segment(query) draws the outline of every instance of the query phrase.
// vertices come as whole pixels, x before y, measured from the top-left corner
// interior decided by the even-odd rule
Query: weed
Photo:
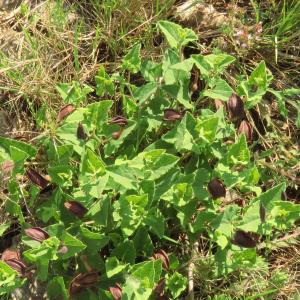
[[[298,271],[297,260],[298,251],[296,226],[299,219],[299,205],[296,200],[299,168],[299,152],[297,146],[297,128],[299,124],[297,49],[299,3],[295,1],[236,2],[228,16],[220,15],[217,9],[224,11],[224,5],[218,6],[221,1],[212,1],[216,10],[197,2],[185,6],[184,21],[172,1],[119,1],[45,1],[34,7],[24,4],[2,23],[0,63],[0,87],[3,92],[3,106],[19,123],[10,122],[4,131],[6,137],[0,137],[1,199],[1,250],[17,245],[18,256],[11,261],[3,256],[0,268],[0,294],[5,295],[36,281],[46,290],[49,298],[120,299],[121,295],[135,299],[194,297],[198,299],[282,299],[296,295]],[[208,13],[219,21],[211,24],[205,16],[198,25],[193,23],[194,31],[169,21],[170,17],[189,25],[190,9],[196,9],[198,14]]]

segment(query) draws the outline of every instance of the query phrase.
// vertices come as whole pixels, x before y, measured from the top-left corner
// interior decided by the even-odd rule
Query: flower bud
[[[261,204],[260,205],[259,213],[260,217],[261,223],[264,223],[266,218],[266,211],[265,207]]]
[[[87,138],[87,134],[86,134],[83,126],[81,122],[78,123],[77,132],[77,138],[80,139],[85,140]]]
[[[217,110],[218,110],[222,107],[224,106],[224,102],[222,100],[216,99],[215,98],[214,102],[216,109]]]
[[[245,114],[244,108],[244,104],[242,100],[237,94],[233,93],[230,97],[227,103],[227,107],[230,117],[234,119],[243,118]]]
[[[222,197],[225,197],[226,193],[226,190],[224,185],[222,181],[216,178],[212,180],[208,183],[208,190],[214,200],[215,199]]]
[[[14,162],[9,160],[5,160],[7,161],[2,162],[0,166],[0,170],[2,174],[3,173],[6,176],[10,176],[11,173],[14,167]]]
[[[99,281],[99,277],[97,272],[91,271],[93,272],[81,273],[77,275],[77,276],[72,279],[69,285],[69,292],[70,296],[76,295],[84,290],[84,288],[88,288]]]
[[[257,242],[258,241],[254,240],[251,234],[247,232],[241,230],[237,230],[234,235],[233,239],[231,240],[232,244],[242,247],[247,248],[253,248],[256,246]]]
[[[75,106],[72,104],[68,104],[66,105],[60,109],[60,110],[57,117],[57,121],[58,123],[68,116],[69,115],[75,110]]]
[[[79,218],[83,218],[87,211],[87,210],[80,202],[74,201],[68,201],[64,203],[65,208],[70,212]]]
[[[79,285],[74,282],[71,282],[69,285],[69,294],[71,297],[76,295],[80,293],[84,290],[84,287],[83,287]]]
[[[246,203],[244,199],[238,198],[237,198],[233,200],[233,203],[241,207],[245,207]]]
[[[112,295],[114,300],[121,300],[122,296],[122,290],[121,286],[117,283],[116,284],[114,287],[110,287],[109,289]]]
[[[63,245],[57,252],[62,255],[66,254],[67,252],[68,254],[68,250],[69,250],[67,246]]]
[[[172,122],[182,119],[182,114],[179,112],[173,109],[165,109],[164,111],[164,115],[163,120],[166,121],[170,121]]]
[[[68,104],[66,105],[60,109],[57,119],[57,122],[60,122],[61,121],[69,115],[75,110],[75,106],[71,104]]]
[[[112,133],[112,137],[114,140],[118,140],[120,137],[123,131],[123,128],[119,129],[121,130]]]
[[[25,229],[24,231],[26,235],[34,240],[39,241],[37,242],[42,242],[47,239],[49,238],[49,234],[41,228],[37,227],[31,227],[33,228]]]
[[[244,133],[248,142],[251,142],[253,138],[253,129],[251,125],[248,121],[244,120],[240,123],[240,125],[238,129],[238,134],[240,134]]]
[[[79,274],[73,279],[74,281],[75,282],[81,286],[85,287],[89,287],[93,285],[94,284],[99,281],[99,276],[97,272],[93,271],[90,272],[82,273]]]
[[[156,285],[153,290],[153,292],[157,298],[163,297],[164,295],[164,291],[166,282],[165,278],[161,278],[159,282]]]
[[[24,276],[26,272],[26,265],[20,260],[13,258],[14,259],[5,260],[5,263],[15,270],[22,276]]]
[[[127,125],[128,124],[128,120],[125,117],[121,116],[117,116],[115,117],[108,121],[110,122],[107,123],[112,124],[116,124],[122,127]]]
[[[45,189],[49,183],[49,181],[47,180],[41,175],[36,171],[33,169],[29,167],[26,171],[26,174],[30,180],[32,182],[37,185],[43,189]]]
[[[169,269],[169,267],[170,263],[169,258],[167,254],[164,250],[160,250],[151,257],[156,260],[160,259],[162,261],[162,265],[165,270]]]
[[[8,260],[15,259],[20,260],[21,258],[20,252],[14,249],[8,248],[5,250],[4,251],[1,256],[1,260],[5,261]]]

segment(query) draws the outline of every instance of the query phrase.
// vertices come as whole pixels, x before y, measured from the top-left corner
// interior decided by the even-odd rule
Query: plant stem
[[[194,273],[195,263],[194,263],[196,255],[197,255],[197,251],[199,244],[197,240],[193,245],[192,251],[191,254],[191,259],[188,268],[188,298],[189,300],[193,300],[195,299],[194,294]]]

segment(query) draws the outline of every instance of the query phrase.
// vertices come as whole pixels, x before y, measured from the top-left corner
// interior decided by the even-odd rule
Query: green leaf
[[[219,118],[217,117],[212,117],[207,119],[199,121],[196,127],[196,129],[199,133],[200,137],[207,143],[211,143],[215,141],[215,138],[217,133],[219,122]]]
[[[78,106],[86,101],[87,97],[87,95],[94,91],[93,90],[90,86],[89,86],[85,84],[81,85],[79,82],[74,81],[71,83],[60,83],[56,85],[56,89],[57,89],[65,104],[73,104],[76,106]]]
[[[259,89],[266,90],[267,86],[267,74],[265,61],[261,61],[260,63],[254,70],[251,74],[248,81],[251,84],[255,84],[257,85]]]
[[[169,21],[159,21],[158,24],[159,29],[160,29],[165,36],[171,48],[179,49],[190,42],[196,41],[199,39],[193,30],[187,28],[183,28],[179,25]]]
[[[156,63],[150,60],[146,60],[142,62],[141,68],[141,72],[145,80],[150,82],[157,81],[162,74],[162,65],[158,63]]]
[[[51,182],[58,184],[61,187],[65,187],[72,186],[73,182],[72,183],[73,172],[72,168],[70,166],[66,165],[58,165],[60,166],[51,167],[47,169],[48,173],[51,177]]]
[[[120,190],[122,188],[125,190],[136,190],[137,188],[137,184],[136,179],[133,174],[127,171],[131,171],[130,168],[126,168],[126,166],[121,166],[113,165],[115,166],[111,166],[107,167],[107,172],[109,176],[108,186],[116,190]]]
[[[3,296],[3,299],[8,297],[13,292],[18,288],[22,286],[25,283],[26,279],[23,279],[19,278],[18,273],[8,265],[4,262],[0,260],[0,296]]]
[[[136,233],[133,240],[134,242],[134,246],[138,255],[150,257],[153,253],[153,249],[154,249],[152,241],[149,235],[147,230],[143,228],[139,228]]]
[[[111,256],[115,256],[120,260],[125,263],[132,264],[134,264],[136,257],[136,250],[135,250],[133,241],[129,240],[125,241],[121,241],[111,252]]]
[[[114,103],[110,100],[102,100],[104,101],[97,102],[90,104],[85,108],[84,115],[84,122],[88,127],[90,131],[94,131],[96,129],[97,134],[99,135],[103,135],[103,125],[107,122],[109,113],[112,105]]]
[[[80,228],[83,242],[87,247],[87,251],[90,253],[98,253],[101,249],[107,245],[109,241],[109,237],[101,233],[91,231],[88,229],[82,226]]]
[[[115,221],[120,223],[120,228],[125,236],[131,236],[143,221],[145,213],[145,208],[148,202],[148,197],[145,193],[144,195],[132,195],[125,197],[120,197],[119,201],[114,203],[115,210],[113,214],[114,220]]]
[[[165,227],[165,219],[164,217],[158,209],[154,208],[152,208],[148,213],[145,219],[144,218],[144,223],[149,226],[150,230],[153,231],[160,239],[164,235]]]
[[[44,240],[42,244],[38,247],[31,249],[28,250],[24,252],[23,253],[24,258],[28,260],[29,262],[34,263],[37,265],[37,278],[41,280],[41,281],[45,281],[47,279],[48,275],[48,270],[49,262],[53,260],[57,260],[58,259],[57,252],[60,242],[56,237],[51,237],[45,240]]]
[[[270,218],[269,222],[274,224],[274,228],[281,230],[287,230],[291,228],[298,219],[299,221],[300,215],[300,205],[291,202],[283,201],[274,201],[274,206],[270,212]]]
[[[137,279],[133,276],[128,276],[125,283],[122,287],[122,298],[127,299],[141,300],[145,300],[149,299],[152,293],[152,289],[143,287],[142,283]]]
[[[220,214],[212,221],[211,226],[215,229],[216,237],[217,237],[219,233],[229,238],[232,236],[235,221],[239,218],[240,210],[242,209],[236,205],[231,205],[226,207],[224,211]]]
[[[107,143],[105,147],[104,152],[106,156],[110,156],[116,152],[121,147],[128,137],[136,128],[136,124],[135,122],[130,120],[124,130],[123,130],[121,135],[117,140],[111,139],[109,143]],[[112,131],[117,131],[115,127],[111,126],[112,127],[110,133],[114,132]]]
[[[202,55],[192,55],[192,59],[194,60],[195,64],[200,71],[203,77],[207,79],[208,79],[210,75],[214,68],[213,63],[209,60],[206,59],[206,56]]]
[[[62,276],[56,276],[50,280],[47,286],[47,292],[48,296],[52,299],[58,298],[58,297],[63,300],[67,300],[68,298],[67,290],[65,286],[64,280]]]
[[[197,134],[195,130],[196,126],[196,121],[193,117],[189,112],[187,112],[184,117],[178,125],[177,125],[166,134],[162,137],[162,140],[173,145],[177,151],[186,150],[192,151],[199,154],[199,150],[195,141],[194,138]]]
[[[250,202],[249,206],[244,214],[243,219],[241,223],[238,227],[239,228],[246,231],[259,232],[261,223],[260,214],[260,208],[261,204],[265,209],[268,218],[268,216],[275,205],[275,202],[281,199],[281,195],[285,188],[285,183],[276,186],[263,193],[259,196]]]
[[[261,224],[260,213],[260,204],[259,202],[255,202],[247,209],[243,217],[243,219],[241,223],[238,227],[240,229],[245,231],[254,232],[258,232],[258,230]]]
[[[125,70],[127,70],[134,74],[138,72],[140,69],[141,63],[140,52],[141,48],[141,44],[137,44],[132,47],[132,48],[125,56],[122,61],[122,68]]]
[[[171,294],[173,299],[175,299],[179,297],[186,288],[187,286],[187,280],[184,276],[177,272],[175,272],[169,277],[167,277],[166,284],[167,289],[169,290]]]
[[[193,105],[190,102],[189,86],[189,82],[188,80],[184,80],[184,81],[179,82],[176,84],[169,85],[165,85],[163,86],[163,90],[164,90],[171,96],[186,108],[189,109],[193,109]]]
[[[235,61],[234,57],[230,55],[221,53],[221,54],[200,55],[192,55],[192,58],[199,69],[201,73],[201,75],[208,79],[210,76],[214,76],[219,74],[223,72],[227,67]]]
[[[86,248],[86,245],[82,243],[79,239],[76,238],[72,235],[66,232],[63,236],[62,239],[64,243],[64,244],[68,249],[67,253],[66,253],[62,255],[62,259],[66,259],[72,257],[76,254],[80,253],[82,251]]]
[[[108,197],[104,197],[94,203],[93,205],[89,210],[87,214],[91,219],[95,221],[96,224],[101,225],[106,227],[108,224],[110,205],[110,198]]]
[[[63,194],[61,189],[57,188],[48,200],[41,204],[39,206],[36,211],[37,215],[41,221],[42,220],[45,224],[46,223],[52,218],[59,220],[59,210],[58,208],[62,202]]]
[[[146,179],[151,180],[156,180],[158,179],[169,171],[172,167],[176,165],[179,159],[179,158],[173,155],[164,153],[160,156],[153,162],[149,165],[149,177]]]
[[[164,65],[164,73],[163,75],[165,82],[166,85],[171,85],[178,84],[178,82],[180,82],[189,81],[189,80],[191,76],[191,71],[193,67],[193,61],[190,59],[186,59],[184,60],[179,62],[173,63],[175,64]]]
[[[10,228],[11,224],[9,223],[3,223],[5,224],[1,224],[0,227],[0,237],[2,237],[2,236],[7,229]]]
[[[189,183],[183,182],[176,184],[172,186],[172,188],[167,191],[163,196],[162,194],[162,199],[169,202],[174,205],[178,207],[182,207],[186,205],[190,202],[193,197],[193,191],[192,187]]]
[[[260,63],[255,69],[252,73],[247,81],[242,81],[239,86],[238,85],[237,91],[240,96],[245,96],[247,100],[246,103],[246,107],[249,109],[260,102],[263,96],[267,91],[268,86],[270,81],[271,81],[271,78],[268,78],[267,73],[266,66],[264,61],[261,61]]]
[[[8,185],[9,195],[9,200],[5,202],[7,212],[14,216],[17,216],[20,223],[24,225],[25,221],[21,207],[20,202],[22,198],[22,194],[20,190],[20,187],[18,182],[14,180],[11,180]]]
[[[93,177],[97,175],[103,175],[105,172],[105,165],[101,158],[88,148],[87,148],[84,153],[82,157],[80,168],[81,177],[82,176],[88,176],[86,175]]]
[[[72,145],[74,151],[81,155],[84,148],[84,145],[82,141],[77,138],[77,133],[78,123],[83,121],[84,117],[84,113],[87,109],[78,109],[71,114],[66,118],[61,126],[56,130],[56,134],[58,138],[62,141],[64,145]]]
[[[216,215],[215,212],[211,211],[203,211],[198,213],[196,218],[194,222],[191,227],[191,232],[194,233],[199,233],[204,231],[207,229],[207,225],[214,219]]]
[[[160,260],[150,260],[152,261],[147,261],[134,265],[130,270],[131,275],[135,278],[139,280],[144,288],[150,288],[152,289],[159,280],[161,275],[162,269],[162,265]]]
[[[215,78],[210,80],[208,86],[209,84],[210,89],[208,90],[204,90],[203,95],[204,96],[209,97],[213,99],[219,99],[224,101],[228,101],[229,97],[232,95],[233,91],[226,81],[220,78]]]
[[[0,135],[0,145],[8,152],[10,152],[10,148],[13,147],[22,151],[28,155],[30,157],[34,157],[37,153],[37,149],[34,147],[26,143],[19,141],[7,138],[1,137]]]
[[[48,156],[50,160],[56,163],[57,162],[64,164],[68,164],[68,163],[74,152],[72,145],[67,145],[57,146],[52,143],[52,142],[49,144],[49,148],[47,152]]]
[[[282,196],[282,194],[285,190],[286,188],[286,184],[284,183],[282,183],[268,190],[262,194],[258,197],[253,200],[253,202],[259,201],[266,209],[270,208],[273,206],[273,202],[279,200],[281,200]]]
[[[168,76],[165,75],[168,71],[171,66],[181,62],[180,56],[176,51],[171,49],[167,49],[164,54],[163,60],[162,62],[162,66],[165,82],[165,83],[167,82],[168,83],[170,79],[170,84],[175,83],[174,79],[173,77],[169,79]],[[169,74],[173,76],[173,72]]]
[[[120,263],[118,259],[115,257],[108,257],[105,262],[106,274],[108,278],[110,278],[123,271],[127,266],[128,265]]]
[[[250,152],[248,148],[246,138],[244,134],[241,134],[237,142],[231,146],[230,147],[228,151],[226,156],[226,160],[228,164],[248,164],[250,160]]]
[[[154,82],[150,82],[137,88],[134,92],[133,95],[136,100],[139,101],[139,105],[141,105],[150,98],[150,97],[154,95],[158,87],[158,84]]]
[[[10,153],[11,157],[14,162],[19,164],[20,162],[21,164],[28,158],[29,154],[20,149],[13,146],[10,146]]]
[[[115,95],[114,94],[114,83],[113,81],[106,72],[104,67],[101,65],[96,76],[95,75],[96,87],[96,92],[97,96],[101,97],[105,94],[109,94],[111,96]]]

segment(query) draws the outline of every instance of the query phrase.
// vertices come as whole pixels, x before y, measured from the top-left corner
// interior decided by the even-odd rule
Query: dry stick
[[[255,123],[251,115],[249,113],[248,117],[251,119],[253,127],[254,127],[257,133],[262,140],[268,147],[268,148],[272,148],[272,147],[262,135],[259,131],[255,124]]]
[[[18,7],[11,11],[8,15],[3,18],[3,21],[9,21],[14,18],[21,13],[22,6],[20,4]],[[31,8],[32,12],[33,11],[42,6],[47,2],[45,1],[41,3],[36,5],[34,8]],[[23,5],[27,5],[30,6],[30,4],[31,0],[24,0],[23,3]]]
[[[300,231],[299,229],[294,232],[288,235],[286,235],[278,239],[273,240],[272,242],[271,240],[271,245],[275,245],[279,242],[289,241],[288,240],[293,238],[294,238],[294,239],[299,237],[300,235]],[[263,249],[267,246],[263,243],[258,245],[257,249]]]
[[[191,258],[188,267],[188,299],[193,300],[194,300],[194,273],[195,263],[194,263],[198,248],[199,244],[197,240],[193,245],[192,251],[191,254]]]
[[[279,169],[272,165],[268,163],[263,161],[259,161],[259,163],[268,168],[272,170],[281,174],[281,175],[286,177],[293,181],[297,184],[300,185],[300,178],[298,178],[281,169]]]
[[[0,75],[8,71],[12,70],[17,69],[31,63],[39,61],[36,59],[27,59],[29,60],[24,60],[24,61],[13,66],[1,69],[0,71]]]
[[[119,38],[118,37],[117,42],[121,40],[125,37],[129,35],[145,25],[153,20],[156,16],[157,15],[153,16],[141,24],[131,30]]]
[[[93,270],[93,269],[90,265],[88,261],[88,259],[86,255],[81,255],[80,258],[83,264],[88,272],[92,272]]]

